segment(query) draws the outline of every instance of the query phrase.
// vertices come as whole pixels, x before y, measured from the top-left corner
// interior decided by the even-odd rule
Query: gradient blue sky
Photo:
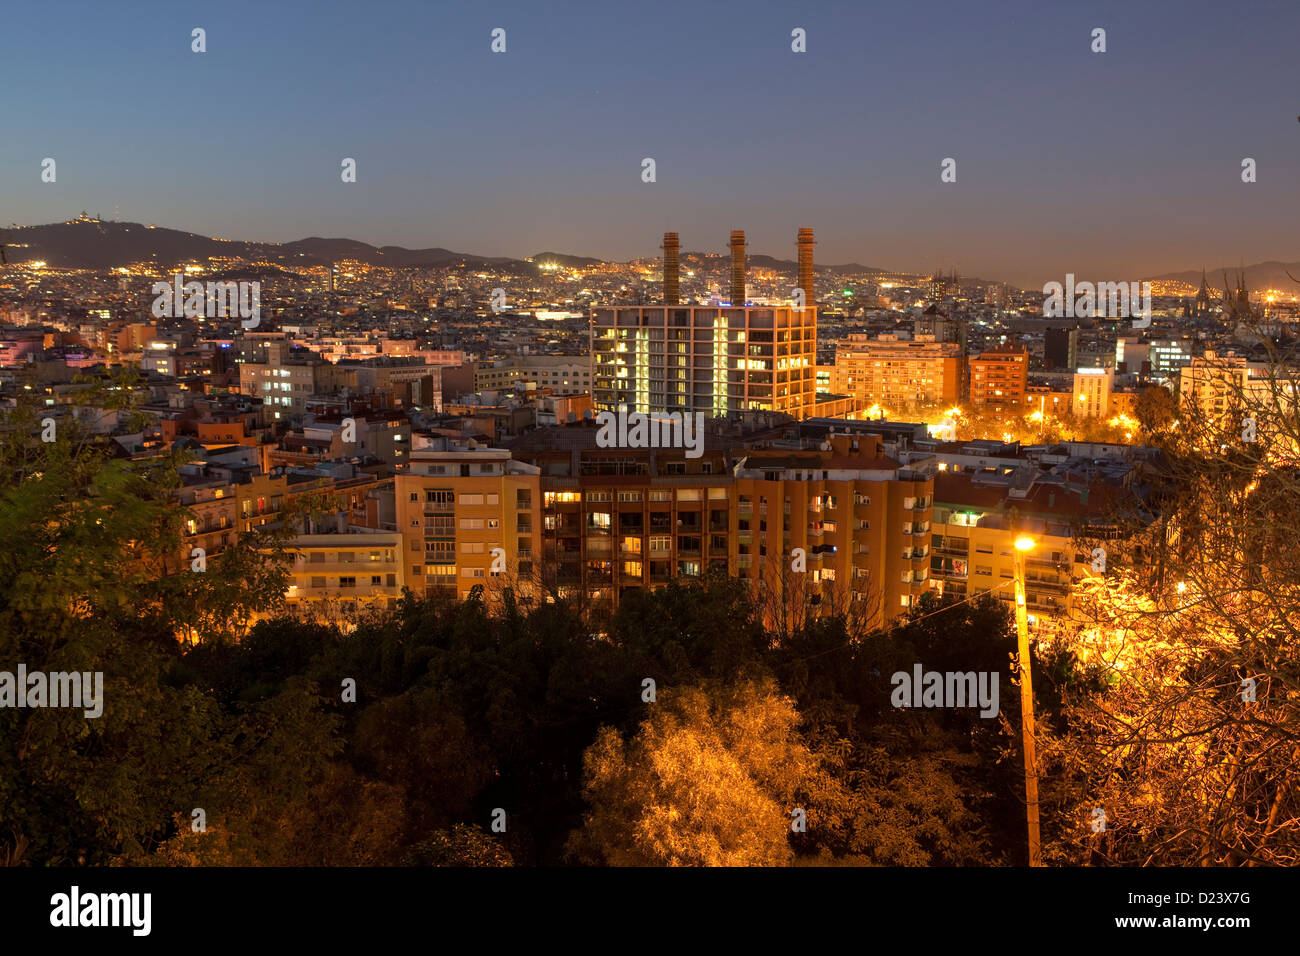
[[[1297,207],[1300,190],[1300,4],[1294,0],[1219,2],[709,2],[201,2],[50,2],[8,4],[0,37],[6,96],[0,122],[0,220],[34,225],[88,212],[230,237],[282,241],[317,235],[517,257],[548,250],[621,259],[655,254],[664,229],[679,231],[685,249],[724,252],[730,229],[746,229],[751,252],[793,257],[796,228],[816,228],[818,260],[920,270],[942,268],[1032,285],[1066,274],[1111,279],[1244,261],[1300,259]],[[338,165],[345,155],[358,159],[358,183],[341,184]],[[808,53],[791,53],[789,31],[798,25],[808,32]],[[58,183],[40,183],[40,161],[48,155],[58,162]],[[642,184],[639,162],[648,155],[657,161],[658,183]],[[958,183],[939,183],[940,160],[957,158]],[[208,53],[190,53],[190,29],[207,29]],[[508,52],[490,53],[490,30],[507,29]],[[1258,160],[1258,183],[1240,182],[1241,159]],[[1108,53],[1090,53],[1090,32],[1107,29]]]

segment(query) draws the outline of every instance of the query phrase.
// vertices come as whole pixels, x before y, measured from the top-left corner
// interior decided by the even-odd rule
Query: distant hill
[[[1300,277],[1300,262],[1265,261],[1244,267],[1246,287],[1253,292],[1271,288],[1291,293],[1300,293],[1300,284],[1287,277],[1287,269],[1294,276]],[[1229,287],[1235,289],[1239,272],[1243,271],[1242,266],[1222,266],[1206,270],[1205,278],[1210,288],[1223,291],[1225,271]],[[1201,280],[1201,269],[1149,277],[1153,280],[1182,281],[1198,287]]]
[[[375,247],[359,241],[347,239],[325,239],[313,237],[284,244],[278,247],[287,254],[326,264],[346,259],[354,259],[372,265],[395,267],[447,266],[461,264],[471,267],[480,267],[484,265],[523,265],[522,261],[506,257],[487,257],[457,252],[440,247],[413,250],[398,246]]]
[[[249,242],[228,242],[182,231],[133,223],[89,220],[74,220],[64,223],[12,228],[6,231],[10,260],[15,262],[42,260],[54,267],[106,270],[136,262],[153,260],[164,266],[221,256],[259,258],[272,254],[275,246]]]
[[[550,252],[542,252],[534,255],[530,258],[537,264],[546,263],[554,263],[567,268],[579,268],[589,266],[601,265],[606,261],[598,258],[586,257]]]
[[[136,223],[80,218],[59,223],[11,228],[2,231],[10,262],[42,260],[57,268],[79,268],[105,271],[143,261],[157,261],[160,273],[182,263],[225,257],[265,262],[284,267],[322,266],[350,258],[372,265],[394,267],[438,267],[461,266],[471,269],[489,267],[522,275],[535,274],[539,263],[554,263],[571,268],[598,265],[609,260],[547,251],[532,256],[532,261],[459,252],[440,247],[413,249],[392,245],[377,247],[354,239],[310,237],[286,243],[220,239],[174,229]],[[1253,291],[1270,288],[1300,294],[1300,284],[1287,277],[1287,270],[1300,278],[1300,262],[1268,261],[1245,266],[1246,284]],[[718,270],[727,268],[726,252],[682,252],[681,263],[688,269]],[[819,275],[870,275],[891,271],[854,263],[832,265],[818,264]],[[746,256],[750,266],[795,274],[797,261],[758,254]],[[1237,268],[1220,266],[1207,271],[1207,280],[1215,289],[1222,289],[1225,268],[1231,285],[1235,285]],[[1200,283],[1200,269],[1148,277],[1161,280],[1181,280],[1194,286]],[[986,284],[984,280],[963,276],[963,283]]]
[[[222,257],[261,260],[287,266],[321,266],[347,259],[388,267],[443,267],[462,265],[468,268],[492,267],[525,273],[536,269],[538,263],[554,263],[571,269],[603,264],[605,259],[546,251],[532,256],[532,262],[508,257],[489,257],[441,248],[410,249],[393,245],[378,247],[350,238],[310,237],[285,243],[219,239],[173,229],[135,223],[80,218],[60,223],[11,228],[6,236],[13,262],[44,260],[54,267],[107,270],[142,261],[156,261],[162,270],[184,263]],[[681,260],[705,268],[725,267],[727,255],[688,251]],[[749,255],[750,266],[795,272],[797,262],[764,255]],[[838,274],[866,274],[886,271],[852,263],[817,267],[819,272]]]
[[[684,263],[688,262],[700,267],[711,268],[726,267],[730,256],[725,253],[712,253],[696,251],[680,253],[680,260]],[[797,271],[797,261],[785,259],[759,254],[747,254],[746,259],[749,266],[793,273]],[[833,274],[878,274],[892,271],[854,263],[831,265],[816,263],[818,273],[829,272]]]
[[[78,219],[60,223],[6,229],[9,258],[15,262],[42,260],[54,267],[107,270],[142,261],[156,261],[162,271],[183,263],[222,257],[262,260],[286,266],[322,266],[345,259],[355,259],[371,265],[403,266],[445,266],[462,264],[470,269],[489,265],[524,270],[532,267],[523,261],[504,257],[487,257],[439,248],[412,250],[397,246],[377,247],[352,239],[313,237],[283,244],[217,239],[183,231],[134,223]]]

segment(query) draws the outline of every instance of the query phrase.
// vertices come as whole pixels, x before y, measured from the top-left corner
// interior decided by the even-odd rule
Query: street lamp
[[[1032,868],[1042,866],[1040,837],[1034,720],[1026,600],[1026,554],[1035,547],[1036,541],[1028,535],[1020,534],[1014,542],[1015,613],[1017,630],[1021,704],[1022,746],[1024,757],[1027,824],[1028,830],[1029,864]]]

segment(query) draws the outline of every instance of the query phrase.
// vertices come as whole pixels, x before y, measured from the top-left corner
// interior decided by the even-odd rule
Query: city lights
[[[663,918],[703,866],[740,891],[729,946],[779,945],[773,928],[856,922],[870,943],[895,928],[919,951],[1005,946],[995,920],[1015,910],[1010,946],[1104,948],[1133,929],[1196,929],[1223,950],[1257,948],[1288,919],[1286,882],[1300,870],[1300,265],[1294,253],[1296,4],[1211,12],[1129,7],[927,10],[897,4],[631,4],[355,5],[329,0],[239,15],[205,4],[168,16],[55,0],[6,10],[10,88],[0,241],[0,878],[7,940],[91,926],[184,948],[198,938],[318,949],[412,935],[446,947],[460,926],[494,945],[572,948],[585,938],[710,945]],[[820,872],[788,893],[740,888],[735,871],[756,866]],[[590,900],[551,875],[584,867],[610,871]],[[662,867],[667,893],[643,892],[617,875]],[[464,871],[512,868],[511,892]]]

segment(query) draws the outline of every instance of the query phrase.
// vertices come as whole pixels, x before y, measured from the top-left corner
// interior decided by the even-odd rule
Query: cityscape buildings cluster
[[[814,265],[812,229],[800,228],[794,260],[750,267],[744,232],[731,232],[729,255],[681,254],[679,234],[664,234],[662,259],[621,264],[549,255],[518,263],[385,268],[346,258],[266,282],[264,320],[250,330],[234,320],[151,316],[147,288],[173,267],[186,277],[256,273],[262,261],[137,262],[107,270],[60,268],[22,258],[21,229],[0,286],[0,403],[34,396],[55,423],[72,419],[131,458],[183,451],[179,500],[189,510],[180,569],[195,547],[215,556],[245,532],[292,522],[292,568],[285,601],[291,612],[338,617],[395,606],[403,590],[460,597],[509,585],[526,601],[575,596],[613,610],[627,591],[720,572],[746,579],[777,603],[791,601],[792,579],[806,608],[852,612],[870,627],[895,619],[927,592],[964,596],[986,590],[1009,602],[1015,537],[1029,529],[1040,538],[1026,581],[1031,625],[1045,635],[1070,618],[1073,587],[1087,568],[1083,538],[1116,531],[1107,522],[1122,499],[1142,513],[1148,480],[1160,464],[1154,450],[1085,433],[1089,420],[1134,434],[1137,395],[1151,386],[1221,412],[1230,388],[1264,384],[1261,328],[1291,334],[1298,316],[1293,298],[1251,295],[1239,275],[1234,292],[1158,284],[1149,329],[1127,320],[1043,318],[1040,294],[952,275],[844,274]],[[702,413],[708,422],[701,456],[670,447],[600,447],[593,412]],[[112,379],[148,421],[135,428],[121,409],[83,399]],[[1075,439],[1033,442],[1032,424],[1073,422]],[[980,416],[988,432],[957,439],[961,416]],[[70,235],[104,223],[84,215],[61,226]],[[293,505],[311,499],[311,518]]]

